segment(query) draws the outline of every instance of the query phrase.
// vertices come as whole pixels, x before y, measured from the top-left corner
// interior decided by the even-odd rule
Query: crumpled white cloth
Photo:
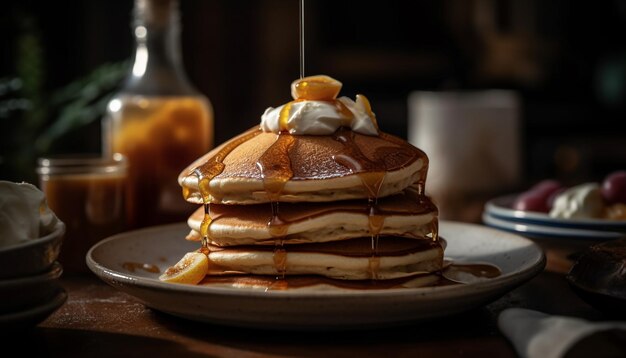
[[[39,238],[51,232],[57,223],[58,219],[48,206],[46,199],[45,194],[32,184],[26,183],[16,183],[0,180],[0,247],[9,247],[30,240]]]
[[[534,358],[551,358],[562,357],[576,342],[594,333],[610,329],[621,329],[626,330],[626,322],[592,322],[577,318],[561,316],[552,316],[536,311],[517,308],[511,308],[503,311],[498,318],[498,326],[503,333],[513,344],[517,352],[521,357]]]

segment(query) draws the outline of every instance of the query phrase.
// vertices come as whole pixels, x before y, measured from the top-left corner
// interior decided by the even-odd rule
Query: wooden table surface
[[[9,339],[9,344],[19,344],[20,352],[26,356],[93,357],[129,356],[240,357],[282,357],[289,356],[318,357],[328,356],[375,357],[384,356],[437,357],[514,357],[515,353],[508,341],[497,329],[497,316],[503,309],[511,307],[525,307],[553,314],[560,314],[592,319],[604,319],[602,314],[578,298],[566,283],[563,272],[567,270],[562,261],[549,259],[546,271],[487,306],[463,314],[434,321],[389,329],[331,332],[294,332],[244,329],[196,323],[174,317],[149,309],[132,297],[116,290],[93,276],[63,276],[61,281],[69,295],[67,302],[43,322],[31,330]]]

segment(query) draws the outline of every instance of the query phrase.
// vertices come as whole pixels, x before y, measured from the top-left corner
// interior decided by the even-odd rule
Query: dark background
[[[344,82],[343,94],[352,97],[358,92],[368,95],[383,130],[406,138],[408,93],[417,90],[465,90],[501,88],[518,90],[523,102],[522,127],[525,184],[550,176],[571,183],[584,180],[598,180],[611,171],[626,168],[626,106],[626,1],[512,0],[351,1],[309,0],[306,5],[306,74],[328,74]],[[132,0],[50,1],[4,1],[0,7],[0,179],[34,180],[34,157],[55,152],[97,152],[100,147],[100,106],[89,100],[73,124],[57,132],[46,146],[41,139],[75,99],[85,95],[85,85],[96,80],[102,93],[114,91],[116,83],[107,83],[106,73],[123,73],[134,47],[130,26]],[[181,0],[182,44],[185,70],[196,87],[212,101],[214,107],[216,144],[257,123],[265,108],[289,101],[289,85],[298,75],[298,1]],[[93,71],[108,65],[94,76]],[[66,86],[80,79],[79,85]]]

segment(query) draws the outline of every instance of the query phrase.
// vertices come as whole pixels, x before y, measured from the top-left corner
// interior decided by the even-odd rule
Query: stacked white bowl
[[[56,260],[60,250],[65,230],[64,222],[57,221],[52,231],[39,238],[16,242],[8,245],[0,246],[0,330],[13,330],[31,327],[41,322],[62,305],[67,297],[67,293],[60,284],[58,280],[62,273],[62,267]]]

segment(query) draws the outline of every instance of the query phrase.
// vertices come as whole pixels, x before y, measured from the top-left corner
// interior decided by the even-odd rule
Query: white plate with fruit
[[[579,228],[568,226],[543,225],[530,222],[516,221],[504,219],[498,217],[484,212],[482,216],[483,223],[488,226],[502,230],[516,233],[536,239],[548,238],[553,239],[595,240],[601,241],[621,238],[626,236],[624,232],[597,230],[593,230],[585,228]]]
[[[619,171],[609,175],[600,183],[585,183],[568,188],[553,180],[545,180],[535,185],[525,192],[499,197],[486,202],[483,220],[487,225],[516,232],[549,236],[579,236],[598,239],[617,238],[626,235],[626,171]]]

